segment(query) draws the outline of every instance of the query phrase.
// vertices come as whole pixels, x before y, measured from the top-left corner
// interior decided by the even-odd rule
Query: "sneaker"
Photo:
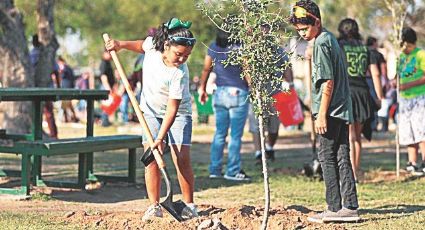
[[[162,218],[163,216],[162,208],[157,204],[147,207],[149,208],[145,211],[145,212],[142,218],[142,221],[147,221],[152,219],[156,217]]]
[[[332,216],[336,216],[337,214],[337,212],[333,212],[329,210],[325,210],[325,211],[318,213],[314,215],[308,217],[307,220],[314,223],[324,223],[324,219],[327,217]]]
[[[254,163],[257,165],[261,165],[262,163],[262,158],[261,151],[258,155],[256,152],[255,159],[256,162]]]
[[[270,159],[272,161],[276,160],[275,159],[275,151],[273,150],[267,150],[265,151],[266,153],[266,159]]]
[[[209,177],[211,179],[218,179],[222,177],[221,173],[220,175],[214,174],[210,174]]]
[[[181,213],[181,217],[186,220],[194,218],[199,216],[197,209],[197,206],[193,203],[190,203],[186,204],[186,207],[184,207]]]
[[[250,181],[251,179],[252,178],[247,175],[246,174],[242,169],[240,172],[233,176],[230,176],[226,174],[225,176],[224,174],[224,178],[227,180],[238,181]]]
[[[328,215],[323,218],[323,222],[355,222],[360,220],[359,213],[358,215],[358,210],[352,210],[344,207],[335,214],[337,215]]]
[[[424,174],[424,172],[425,168],[421,168],[421,169],[415,165],[410,162],[408,162],[406,167],[406,171],[410,172],[412,175],[417,176],[423,176]]]

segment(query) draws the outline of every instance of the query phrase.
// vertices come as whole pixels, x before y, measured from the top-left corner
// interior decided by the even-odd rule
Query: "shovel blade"
[[[183,201],[179,200],[175,202],[173,202],[169,200],[165,200],[165,201],[159,204],[174,218],[178,221],[180,222],[185,220],[182,216],[182,212],[186,205]]]
[[[180,222],[184,220],[184,219],[181,214],[182,214],[182,210],[186,207],[186,205],[183,201],[179,200],[180,201],[173,202],[173,194],[171,181],[169,177],[169,175],[165,167],[164,168],[160,168],[160,170],[163,176],[164,181],[165,181],[167,192],[166,191],[166,196],[163,202],[159,204],[172,216],[178,221]]]

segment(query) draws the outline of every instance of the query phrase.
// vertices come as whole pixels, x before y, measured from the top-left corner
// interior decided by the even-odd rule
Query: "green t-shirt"
[[[314,43],[313,50],[312,77],[312,114],[316,117],[319,111],[323,88],[323,83],[327,80],[334,80],[334,87],[331,100],[328,111],[328,116],[338,118],[349,122],[353,121],[352,105],[348,80],[347,69],[343,52],[338,43],[334,35],[323,28],[320,34],[316,39]]]
[[[416,47],[411,53],[407,55],[403,53],[400,56],[400,61],[398,67],[398,73],[400,77],[400,83],[402,84],[418,80],[424,76],[425,70],[425,50],[420,49]],[[425,94],[425,84],[409,88],[410,89],[400,91],[401,97],[406,98],[414,98]]]

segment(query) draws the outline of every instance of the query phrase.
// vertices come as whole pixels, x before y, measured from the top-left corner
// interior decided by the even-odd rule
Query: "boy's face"
[[[300,36],[304,39],[308,41],[309,41],[313,39],[318,35],[320,28],[320,23],[316,23],[315,25],[297,24],[294,24],[294,26]]]
[[[416,47],[416,45],[412,43],[406,42],[402,42],[401,47],[402,52],[406,54],[410,54]]]

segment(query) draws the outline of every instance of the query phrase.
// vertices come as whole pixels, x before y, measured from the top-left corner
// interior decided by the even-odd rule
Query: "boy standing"
[[[353,121],[352,109],[346,64],[343,52],[340,48],[334,35],[321,26],[321,19],[319,7],[313,2],[309,0],[301,0],[296,3],[292,10],[290,21],[303,39],[309,41],[315,39],[313,49],[312,78],[312,112],[315,119],[315,131],[318,135],[318,140],[320,144],[319,149],[318,158],[323,170],[323,177],[325,182],[326,194],[327,210],[312,216],[308,217],[309,221],[318,223],[329,222],[347,222],[359,220],[357,195],[355,182],[351,165],[349,152],[348,123]]]

